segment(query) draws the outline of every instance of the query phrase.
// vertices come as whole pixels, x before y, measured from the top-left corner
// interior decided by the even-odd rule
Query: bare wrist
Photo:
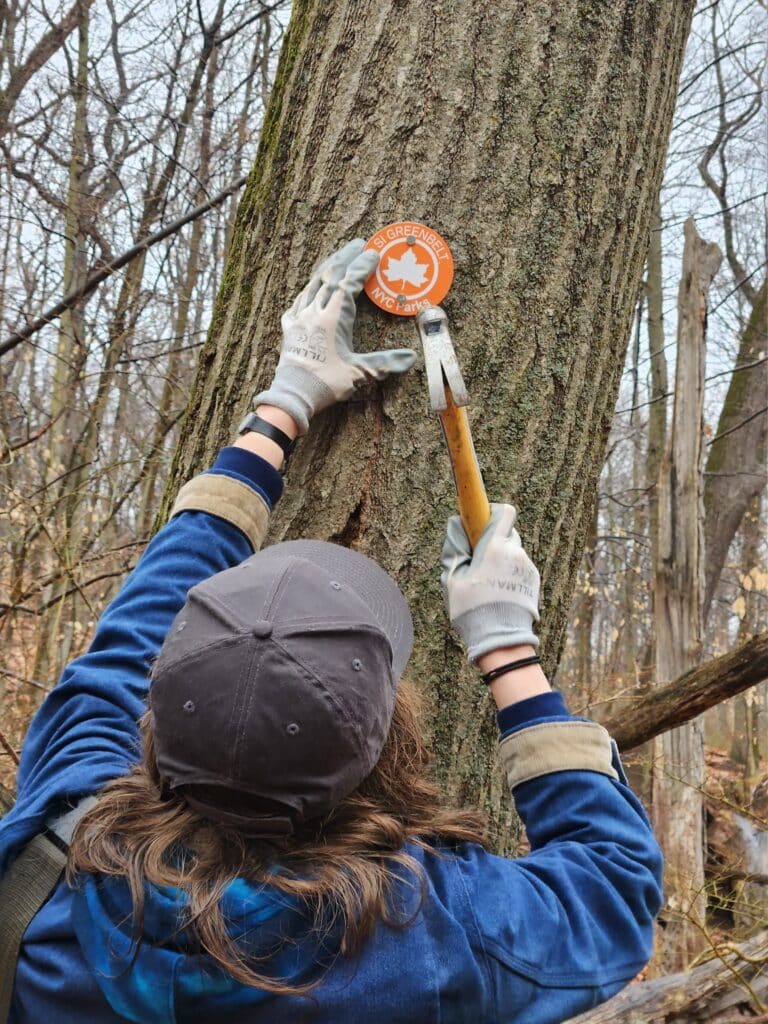
[[[275,406],[269,405],[258,405],[255,410],[258,416],[277,427],[285,433],[293,440],[299,435],[299,427],[295,420],[287,413],[283,410]]]
[[[533,696],[552,691],[548,679],[539,665],[531,665],[502,674],[490,684],[489,688],[498,708],[502,708]],[[496,649],[477,658],[477,665],[481,672],[486,673],[509,663],[535,655],[536,651],[533,646],[528,644]]]
[[[275,441],[259,433],[250,431],[238,437],[233,446],[243,448],[263,458],[279,471],[284,464],[284,452],[280,445]],[[255,410],[259,417],[275,426],[293,440],[298,436],[298,426],[291,416],[275,406],[261,405]]]

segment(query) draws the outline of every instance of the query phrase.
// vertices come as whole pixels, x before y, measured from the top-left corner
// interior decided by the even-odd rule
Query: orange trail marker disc
[[[447,243],[437,232],[426,226],[415,222],[393,223],[379,230],[366,244],[365,249],[377,252],[381,256],[378,268],[365,284],[365,292],[376,305],[388,312],[404,316],[414,316],[427,306],[440,304],[448,292],[453,279],[454,267],[453,258]]]

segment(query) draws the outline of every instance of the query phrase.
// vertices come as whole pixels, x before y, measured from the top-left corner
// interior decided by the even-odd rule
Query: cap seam
[[[350,728],[354,737],[354,743],[363,761],[368,762],[364,746],[353,721],[348,714],[345,708],[339,703],[334,695],[325,685],[315,672],[280,643],[278,638],[273,636],[273,643],[304,672],[309,676],[314,685],[320,688],[328,697]]]
[[[243,767],[242,763],[245,744],[245,737],[250,712],[257,687],[253,685],[254,677],[257,676],[267,648],[266,644],[257,645],[253,644],[248,664],[246,675],[251,684],[245,686],[239,732],[235,746],[233,767],[241,779],[243,775]]]
[[[242,699],[244,674],[243,667],[244,662],[250,665],[253,652],[249,652],[249,656],[239,662],[239,669],[236,682],[232,694],[232,699],[227,720],[227,725],[225,735],[226,744],[224,748],[224,755],[230,774],[234,774],[236,770],[238,725],[240,717]]]
[[[194,648],[178,658],[163,664],[158,663],[153,668],[153,682],[167,670],[185,664],[190,660],[198,658],[201,653],[212,651],[220,647],[226,647],[236,642],[239,643],[251,636],[250,630],[244,629],[241,632],[219,639],[203,646]]]
[[[226,627],[232,629],[238,629],[244,632],[248,630],[242,621],[242,616],[226,602],[220,596],[217,592],[198,584],[190,590],[187,599],[189,603],[196,603],[212,614],[217,621]]]
[[[287,629],[278,627],[272,631],[276,637],[289,639],[302,633],[306,635],[319,633],[331,626],[334,631],[352,634],[356,632],[362,632],[384,641],[387,645],[389,652],[390,667],[394,675],[395,650],[391,639],[383,628],[377,625],[366,623],[344,623],[337,620],[323,620],[319,621],[308,619],[292,619]],[[308,629],[294,629],[294,625],[304,627],[311,621],[316,628]]]
[[[278,598],[285,589],[289,581],[293,576],[296,567],[297,559],[289,556],[288,564],[282,573],[280,573],[275,583],[268,593],[267,597],[264,604],[264,618],[269,619],[272,613]]]
[[[349,632],[363,631],[372,633],[386,640],[391,647],[391,642],[385,631],[377,625],[359,622],[345,621],[338,619],[330,619],[320,620],[308,617],[302,618],[292,618],[285,628],[278,624],[274,631],[281,636],[293,635],[295,626],[301,626],[303,632],[314,632],[331,627],[338,631]],[[306,625],[312,625],[311,629],[307,630]]]

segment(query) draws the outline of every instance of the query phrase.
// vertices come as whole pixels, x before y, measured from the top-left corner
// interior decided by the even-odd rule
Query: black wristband
[[[506,664],[498,667],[490,671],[482,676],[482,681],[488,685],[501,676],[509,672],[526,667],[531,665],[540,664],[540,659],[538,655],[533,655]]]
[[[255,412],[251,412],[243,419],[238,428],[238,436],[248,432],[255,432],[265,436],[277,444],[283,451],[286,464],[294,449],[295,443],[288,435],[273,424],[258,416]]]

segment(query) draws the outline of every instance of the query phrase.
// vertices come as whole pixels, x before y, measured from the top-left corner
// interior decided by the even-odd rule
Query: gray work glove
[[[459,517],[454,515],[448,521],[446,538],[441,557],[442,567],[441,582],[451,623],[464,640],[470,661],[494,649],[527,643],[538,648],[539,641],[533,630],[533,623],[539,619],[538,605],[540,581],[539,573],[522,546],[519,534],[515,528],[516,509],[508,504],[492,504],[492,517],[473,553]]]
[[[356,314],[355,300],[378,263],[378,255],[371,251],[363,252],[364,240],[356,238],[327,258],[314,272],[308,284],[282,318],[283,339],[279,361],[271,387],[254,398],[254,405],[270,404],[283,410],[295,420],[302,435],[306,432],[313,414],[351,395],[359,383],[367,379],[381,380],[391,373],[404,372],[413,365],[417,354],[411,349],[388,350],[359,355],[353,349],[353,331]]]

